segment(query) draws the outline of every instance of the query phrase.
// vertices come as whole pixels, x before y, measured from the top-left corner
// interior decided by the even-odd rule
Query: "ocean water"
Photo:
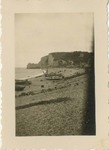
[[[15,68],[15,79],[25,79],[33,77],[38,76],[44,73],[43,72],[41,69],[33,69],[19,68]]]

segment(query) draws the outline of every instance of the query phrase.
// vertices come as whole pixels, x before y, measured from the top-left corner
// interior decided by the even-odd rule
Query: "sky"
[[[24,14],[20,13],[15,15],[15,66],[18,67],[25,67],[29,63],[38,63],[42,57],[52,52],[65,52],[82,51],[86,51],[91,52],[92,48],[93,26],[94,22],[93,21],[93,13],[46,13]]]

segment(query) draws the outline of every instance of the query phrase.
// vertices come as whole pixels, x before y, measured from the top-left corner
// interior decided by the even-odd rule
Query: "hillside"
[[[29,63],[27,66],[28,69],[42,68],[49,67],[76,67],[74,66],[79,67],[91,67],[89,66],[93,65],[94,54],[92,53],[84,52],[80,51],[76,51],[74,52],[58,52],[50,53],[46,56],[42,57],[39,63],[37,64],[33,64]]]

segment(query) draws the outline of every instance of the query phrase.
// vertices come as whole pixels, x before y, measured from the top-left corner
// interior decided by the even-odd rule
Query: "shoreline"
[[[63,76],[63,78],[58,80],[53,78],[54,79],[49,78],[51,79],[47,79],[44,75],[46,71],[47,70],[42,70],[43,73],[28,77],[29,78],[22,78],[18,79],[20,78],[15,79],[16,89],[16,94],[17,96],[22,93],[29,93],[31,91],[36,91],[36,93],[39,93],[41,91],[47,91],[47,89],[49,90],[53,89],[57,89],[59,84],[61,86],[63,84],[64,87],[64,82],[66,83],[68,78],[69,79],[70,79],[83,75],[87,73],[82,69],[78,70],[73,71],[75,70],[69,69],[60,69],[62,70],[55,68],[55,71],[54,69],[50,70],[49,68],[49,74],[54,72],[58,74],[59,73],[61,73]],[[20,89],[22,90],[20,92],[19,88],[24,88],[22,89],[24,90]],[[61,83],[62,81],[63,83]],[[18,87],[18,91],[17,90]]]
[[[41,73],[43,74],[37,74],[39,75],[32,76],[25,78],[15,78],[15,80],[23,80],[21,81],[30,79],[43,76],[45,74]]]
[[[32,76],[30,76],[22,78],[15,78],[15,80],[23,80],[21,81],[28,80],[34,78],[43,76],[46,71],[47,70],[42,70],[41,68],[42,73]]]

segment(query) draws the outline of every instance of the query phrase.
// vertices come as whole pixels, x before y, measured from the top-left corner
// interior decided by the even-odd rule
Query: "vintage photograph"
[[[70,136],[81,135],[79,136],[88,135],[96,135],[96,115],[95,106],[96,102],[95,95],[95,56],[94,27],[94,14],[90,12],[85,13],[79,12],[81,13],[16,13],[15,16],[15,130],[16,136]]]

